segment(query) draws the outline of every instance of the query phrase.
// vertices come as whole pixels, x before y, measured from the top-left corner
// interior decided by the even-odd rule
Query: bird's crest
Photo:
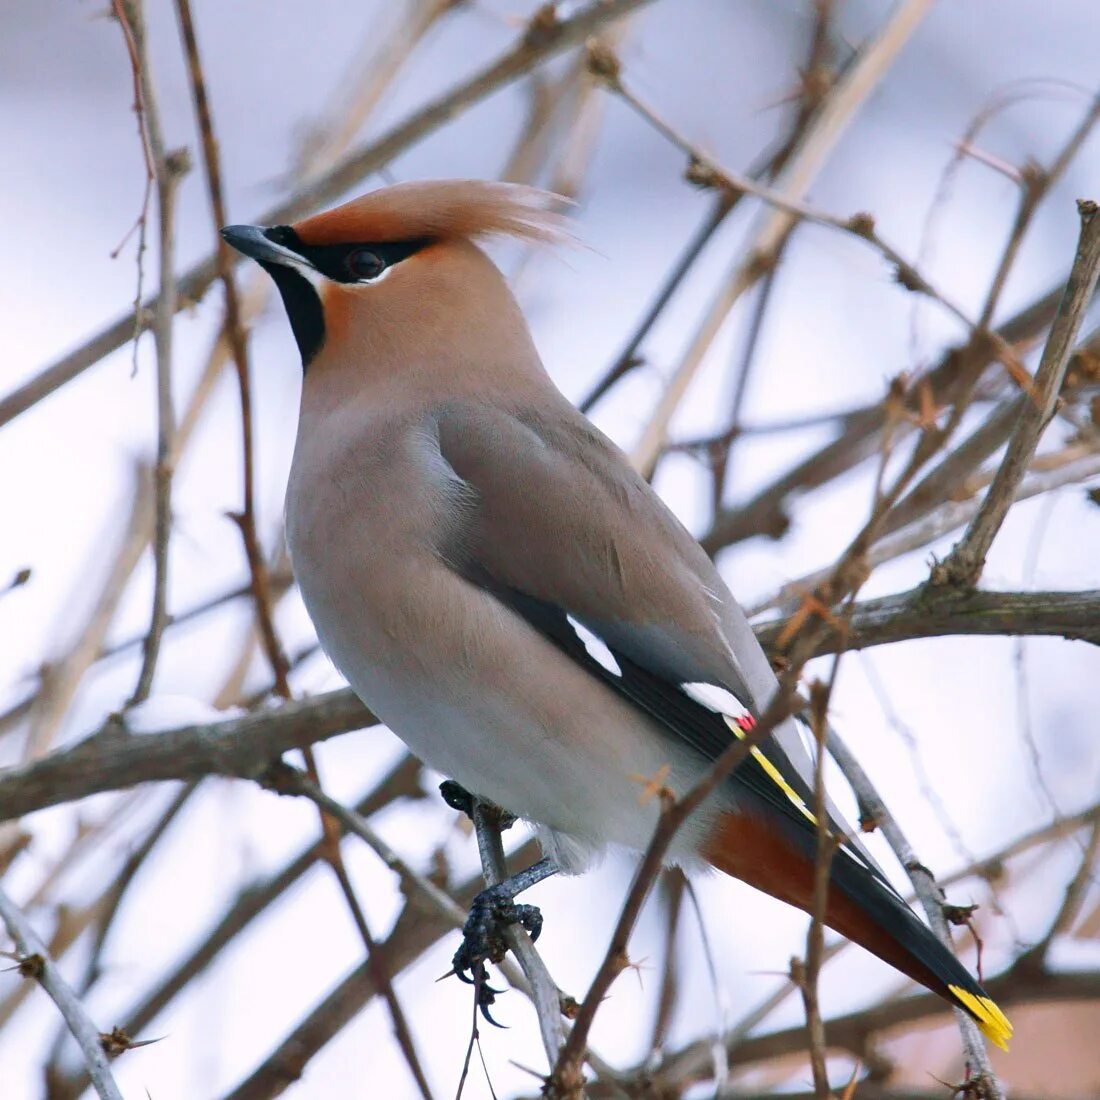
[[[569,239],[568,220],[559,209],[568,201],[552,193],[516,184],[475,180],[415,181],[374,191],[330,210],[300,221],[294,227],[302,241],[309,245],[328,245],[360,241],[383,242],[417,239],[477,238],[494,235],[511,236],[530,241],[557,242]]]

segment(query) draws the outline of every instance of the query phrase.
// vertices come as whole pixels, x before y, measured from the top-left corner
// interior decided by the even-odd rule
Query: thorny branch
[[[102,1034],[88,1016],[83,1006],[62,976],[46,948],[24,915],[1,888],[0,890],[0,916],[16,946],[17,969],[24,978],[37,980],[48,995],[53,999],[79,1046],[93,1085],[102,1100],[123,1100],[109,1068]]]
[[[236,519],[240,530],[248,564],[256,616],[265,650],[275,678],[277,693],[285,699],[291,696],[287,681],[288,663],[274,626],[268,570],[257,532],[254,499],[255,475],[252,402],[247,340],[240,297],[235,278],[232,251],[216,232],[228,222],[222,187],[219,149],[189,0],[176,0],[176,8],[201,140],[204,171],[214,224],[215,268],[224,289],[225,330],[237,374],[241,416],[243,507]]]
[[[905,869],[934,933],[948,950],[953,950],[945,908],[943,892],[928,869],[916,856],[906,837],[862,767],[834,729],[828,729],[828,750],[837,762],[857,797],[860,806],[883,833],[896,857]],[[1004,1090],[994,1074],[980,1033],[973,1019],[957,1007],[955,1012],[967,1057],[967,1067],[980,1082],[978,1095],[985,1100],[1004,1100]]]
[[[1054,414],[1073,347],[1087,307],[1095,291],[1100,270],[1100,211],[1094,201],[1082,200],[1077,203],[1081,226],[1078,248],[1058,313],[1053,323],[1034,382],[1034,401],[1021,412],[1001,465],[981,506],[962,539],[944,562],[933,568],[932,584],[973,586],[980,577],[990,547],[1013,501],[1017,487],[1030,463],[1042,434]]]

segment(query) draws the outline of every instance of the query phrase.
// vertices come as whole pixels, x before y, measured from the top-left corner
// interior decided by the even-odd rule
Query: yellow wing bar
[[[791,786],[776,767],[764,754],[759,747],[752,747],[751,753],[769,777],[783,792],[788,799],[812,824],[817,825],[817,818],[805,803],[803,799]],[[728,726],[737,738],[743,740],[748,732],[755,726],[755,719],[748,713],[737,718],[733,718],[727,715],[723,716]]]

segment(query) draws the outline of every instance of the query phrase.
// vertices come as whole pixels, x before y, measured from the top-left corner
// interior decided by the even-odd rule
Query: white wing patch
[[[623,676],[621,668],[611,651],[602,639],[572,616],[567,614],[567,621],[583,644],[589,656],[608,672],[617,677]]]
[[[748,713],[747,709],[732,692],[713,684],[701,682],[682,683],[679,688],[697,703],[717,714],[727,717],[738,718]]]

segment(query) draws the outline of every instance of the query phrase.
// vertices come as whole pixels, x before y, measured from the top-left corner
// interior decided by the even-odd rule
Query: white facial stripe
[[[395,265],[387,265],[380,274],[372,278],[365,278],[356,280],[356,285],[373,285],[379,283],[388,277]]]
[[[567,615],[568,622],[584,645],[588,655],[607,671],[618,677],[622,677],[622,670],[609,648],[598,636],[573,617]]]
[[[285,265],[291,267],[299,273],[314,289],[319,291],[324,284],[331,281],[315,268],[306,261],[300,258],[295,262],[289,262]]]

